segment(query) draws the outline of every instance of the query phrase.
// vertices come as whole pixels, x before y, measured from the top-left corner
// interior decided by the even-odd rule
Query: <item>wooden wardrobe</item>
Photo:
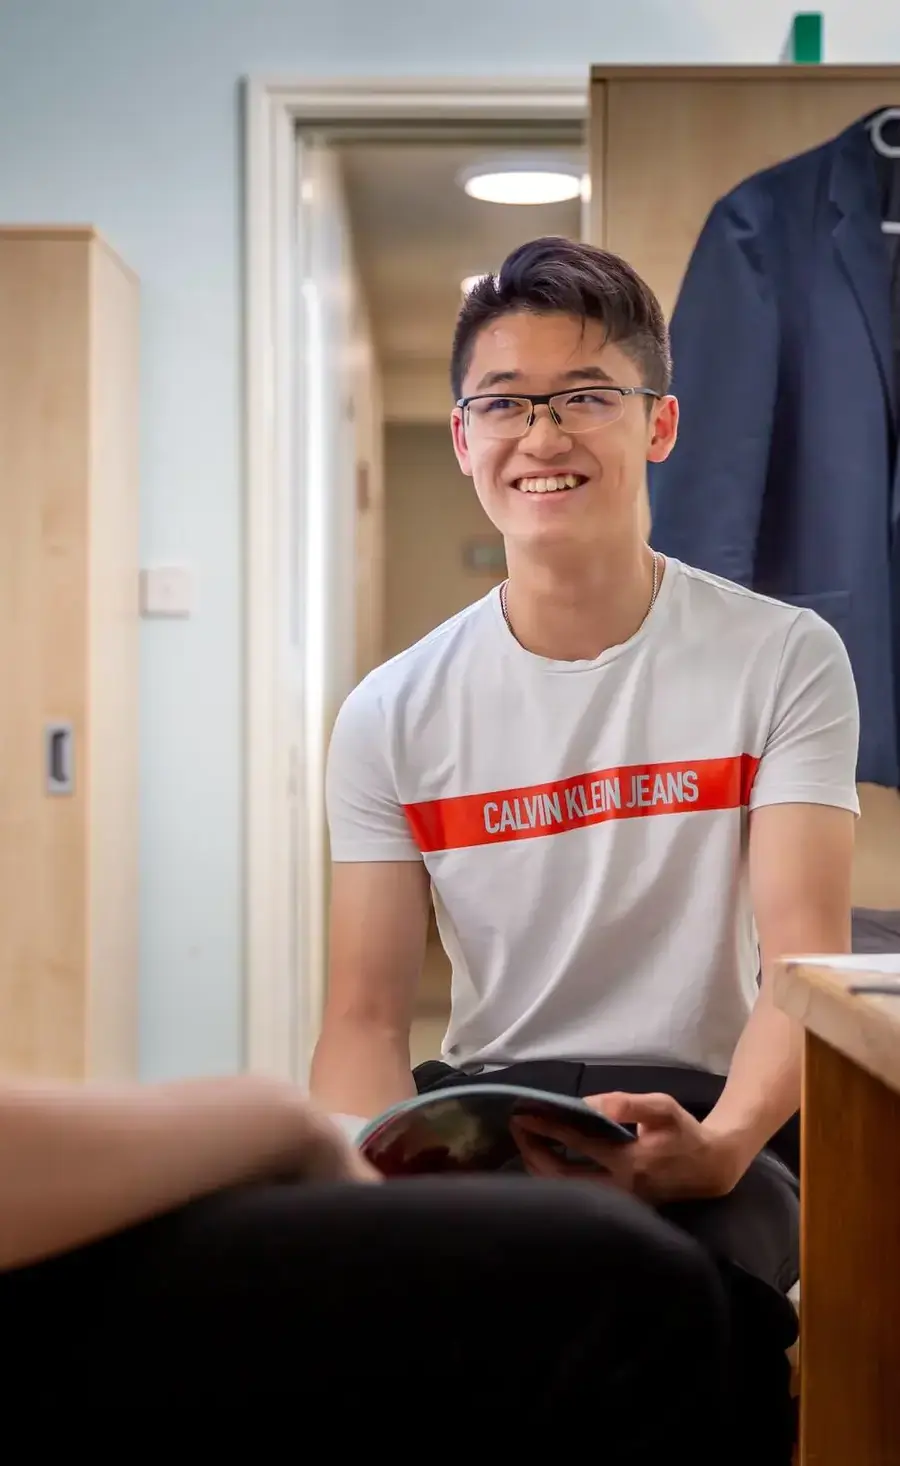
[[[0,1076],[125,1077],[136,1074],[138,949],[138,286],[134,275],[91,228],[0,228],[0,948]]]
[[[686,267],[706,216],[715,201],[751,174],[827,141],[866,113],[888,105],[900,105],[900,66],[807,66],[781,65],[761,67],[595,67],[591,72],[589,148],[591,183],[589,239],[625,257],[655,290],[670,316]],[[900,910],[900,798],[895,791],[865,785],[860,788],[862,815],[858,831],[853,898],[855,906]]]

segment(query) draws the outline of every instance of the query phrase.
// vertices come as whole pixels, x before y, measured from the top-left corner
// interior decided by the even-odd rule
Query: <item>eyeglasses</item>
[[[558,393],[522,396],[481,394],[460,399],[456,405],[463,412],[466,428],[480,436],[494,438],[519,438],[533,426],[537,406],[547,406],[553,421],[567,435],[587,432],[611,425],[623,415],[625,397],[642,396],[659,399],[661,394],[644,387],[604,387]]]

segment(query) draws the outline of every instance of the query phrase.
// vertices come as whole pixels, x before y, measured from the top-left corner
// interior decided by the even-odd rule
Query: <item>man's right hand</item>
[[[277,1179],[323,1182],[352,1181],[372,1184],[381,1181],[382,1177],[360,1153],[331,1119],[303,1095],[297,1095],[295,1099],[296,1109],[296,1130],[294,1142],[285,1158],[283,1170],[276,1165]]]

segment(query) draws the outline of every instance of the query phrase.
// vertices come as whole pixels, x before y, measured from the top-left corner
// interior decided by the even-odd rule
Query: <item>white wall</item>
[[[91,221],[101,228],[143,278],[142,540],[145,559],[193,561],[201,575],[201,605],[193,621],[144,627],[142,679],[142,1067],[148,1077],[233,1068],[241,1056],[241,782],[240,183],[239,77],[252,74],[489,75],[501,67],[513,73],[584,75],[589,62],[772,62],[780,52],[794,6],[765,0],[741,8],[714,0],[595,0],[566,25],[554,23],[543,0],[377,0],[53,0],[0,0],[0,217],[4,222]],[[900,6],[843,1],[826,6],[828,60],[880,62],[900,59]]]

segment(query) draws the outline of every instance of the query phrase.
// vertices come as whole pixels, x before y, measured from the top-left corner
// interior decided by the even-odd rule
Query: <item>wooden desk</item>
[[[779,1005],[806,1028],[803,1117],[800,1342],[801,1402],[801,1466],[900,1466],[900,956],[795,960],[782,963],[775,985]],[[854,984],[893,983],[897,996],[853,995]]]

